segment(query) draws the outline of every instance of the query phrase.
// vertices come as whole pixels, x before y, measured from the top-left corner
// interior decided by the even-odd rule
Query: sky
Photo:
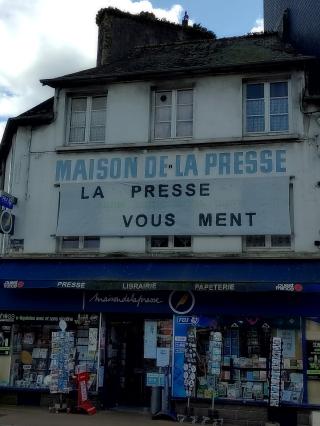
[[[176,23],[180,22],[186,10],[191,23],[198,23],[214,32],[219,38],[244,34],[263,30],[263,0],[182,0],[176,2],[172,0],[34,0],[0,0],[0,140],[8,117],[13,117],[31,108],[54,94],[53,89],[41,85],[39,79],[55,77],[95,66],[97,42],[97,27],[95,23],[95,17],[98,10],[110,6],[133,13],[144,11],[152,12],[159,18],[163,18]]]

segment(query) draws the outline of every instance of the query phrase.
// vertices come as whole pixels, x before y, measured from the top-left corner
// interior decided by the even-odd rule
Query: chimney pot
[[[189,17],[187,13],[187,12],[186,10],[182,21],[182,26],[186,27],[187,25],[188,27],[188,23]]]

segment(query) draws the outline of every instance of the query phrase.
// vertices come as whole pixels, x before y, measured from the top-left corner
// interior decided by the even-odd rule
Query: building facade
[[[291,407],[293,412],[320,407],[318,349],[320,342],[319,285],[319,127],[318,98],[309,90],[306,71],[315,58],[298,53],[274,32],[217,40],[212,33],[157,21],[148,15],[135,16],[107,8],[98,13],[99,37],[97,68],[41,82],[55,89],[54,97],[8,122],[1,146],[3,191],[18,198],[15,205],[3,209],[15,216],[13,234],[6,230],[2,237],[0,318],[3,338],[0,374],[2,389],[22,399],[29,395],[38,400],[47,389],[50,379],[50,335],[62,318],[75,333],[76,361],[91,373],[91,391],[98,393],[104,405],[149,405],[152,385],[161,384],[171,373],[170,398],[179,412],[189,395],[196,402],[210,402],[215,391],[218,403],[259,406],[264,414],[268,405]],[[270,384],[271,344],[273,337],[282,338],[281,371],[277,384]],[[198,362],[191,378],[185,373],[186,347],[191,332],[195,334]],[[213,389],[212,376],[218,376],[210,355],[210,340],[215,333],[222,334],[222,357],[219,362],[218,381]],[[126,30],[116,39],[120,27]]]

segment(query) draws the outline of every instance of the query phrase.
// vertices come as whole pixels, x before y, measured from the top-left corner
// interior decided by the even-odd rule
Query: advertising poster
[[[210,327],[215,328],[216,321],[215,319],[199,316],[184,316],[176,315],[174,318],[174,332],[173,355],[172,378],[173,381],[172,386],[172,396],[186,398],[186,392],[184,384],[184,374],[185,352],[188,332],[190,328]]]
[[[144,328],[144,358],[149,359],[156,359],[157,355],[157,321],[145,321]]]
[[[11,325],[3,325],[1,326],[0,327],[0,355],[9,355],[10,353],[11,330]]]
[[[310,376],[309,379],[320,380],[320,340],[309,340],[305,343],[307,343],[307,375]]]
[[[296,354],[295,349],[295,330],[293,329],[278,329],[277,332],[277,337],[279,337],[282,339],[283,357],[286,358],[295,358]]]

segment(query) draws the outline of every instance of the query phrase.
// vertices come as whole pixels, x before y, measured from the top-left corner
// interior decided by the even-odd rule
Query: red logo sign
[[[303,291],[303,285],[299,283],[298,283],[294,285],[294,289],[296,292],[300,292]]]

